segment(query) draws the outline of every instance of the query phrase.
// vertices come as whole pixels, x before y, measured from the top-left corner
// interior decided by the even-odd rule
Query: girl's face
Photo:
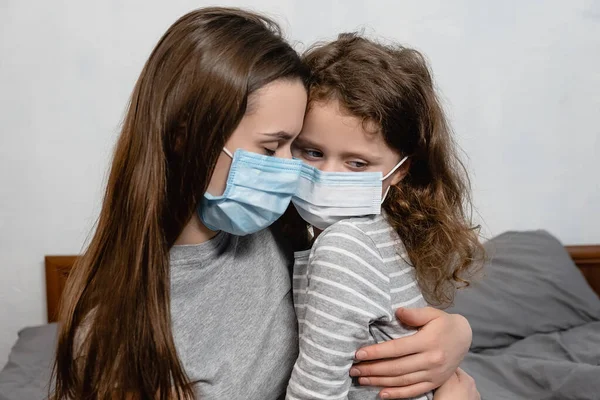
[[[232,153],[240,149],[255,153],[284,158],[292,158],[291,144],[301,131],[307,103],[307,91],[300,80],[277,80],[266,85],[251,95],[247,111],[240,123],[227,142],[225,147]],[[227,177],[232,160],[225,153],[221,152],[207,191],[213,195],[220,195],[225,191]]]
[[[375,124],[363,123],[362,119],[350,115],[342,110],[337,100],[313,103],[306,115],[302,131],[291,147],[294,157],[298,158],[322,171],[335,172],[380,172],[385,176],[402,158],[401,154],[388,146],[378,128]],[[395,185],[407,174],[410,164],[408,159],[398,170],[383,182],[383,191],[390,185]]]

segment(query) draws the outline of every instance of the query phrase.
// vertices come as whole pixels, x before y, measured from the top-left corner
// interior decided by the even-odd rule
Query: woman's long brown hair
[[[178,357],[171,329],[170,302],[169,250],[194,212],[207,187],[221,149],[244,115],[249,95],[266,84],[279,79],[307,79],[307,71],[298,54],[283,40],[278,26],[267,18],[238,9],[206,8],[190,12],[172,25],[156,45],[135,86],[114,155],[101,212],[93,238],[69,279],[62,306],[60,331],[54,371],[55,399],[96,399],[123,398],[150,399],[193,398],[193,388]]]
[[[363,119],[367,130],[371,123],[376,123],[388,145],[403,155],[409,156],[410,164],[409,172],[399,184],[392,186],[383,206],[389,221],[398,233],[408,254],[409,260],[415,268],[418,282],[429,303],[435,305],[449,305],[454,299],[455,287],[469,285],[467,278],[481,265],[483,250],[478,238],[478,229],[472,225],[470,214],[472,208],[468,175],[458,155],[458,148],[453,140],[452,133],[435,90],[428,64],[419,52],[405,47],[379,44],[354,33],[345,33],[333,42],[317,45],[307,51],[304,57],[313,75],[309,90],[309,107],[317,105],[319,101],[337,100],[348,114]]]

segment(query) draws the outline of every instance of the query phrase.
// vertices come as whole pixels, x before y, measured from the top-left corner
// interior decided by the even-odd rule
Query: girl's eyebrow
[[[267,133],[261,133],[265,136],[268,136],[270,139],[275,140],[280,140],[291,141],[296,135],[293,134],[288,132],[282,131],[277,131],[279,132]]]
[[[349,152],[344,152],[340,155],[344,158],[356,158],[366,160],[364,161],[377,162],[379,161],[383,158],[379,155],[374,153],[361,152],[351,151],[347,151]]]
[[[310,147],[319,147],[319,145],[313,142],[308,139],[304,138],[301,136],[300,136],[296,138],[294,142],[296,145],[300,145]]]

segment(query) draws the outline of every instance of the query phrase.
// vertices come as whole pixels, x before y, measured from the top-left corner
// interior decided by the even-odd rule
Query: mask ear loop
[[[384,181],[389,178],[392,174],[396,172],[396,171],[408,158],[408,156],[405,156],[402,160],[393,167],[389,173],[384,176],[380,181]],[[382,204],[383,204],[388,194],[391,187],[391,184],[386,190],[382,198],[381,203]]]
[[[227,155],[232,159],[233,159],[233,155],[227,148],[223,147],[223,152]]]

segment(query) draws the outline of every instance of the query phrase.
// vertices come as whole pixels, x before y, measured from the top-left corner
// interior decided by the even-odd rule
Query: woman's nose
[[[290,144],[286,146],[283,146],[276,151],[275,156],[281,158],[288,159],[292,159],[293,157]]]

